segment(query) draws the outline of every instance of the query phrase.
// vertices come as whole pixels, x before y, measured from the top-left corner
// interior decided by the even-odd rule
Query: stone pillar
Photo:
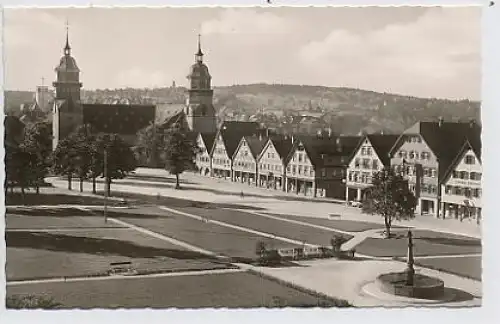
[[[357,201],[361,201],[361,188],[358,188],[357,191]]]
[[[235,171],[233,170],[229,171],[231,172],[231,181],[234,182],[235,180]]]
[[[315,179],[312,184],[313,186],[313,197],[317,197],[317,182]]]

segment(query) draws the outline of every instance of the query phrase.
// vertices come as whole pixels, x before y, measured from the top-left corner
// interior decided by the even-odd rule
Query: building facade
[[[386,168],[390,168],[390,160],[388,155],[390,150],[398,138],[398,135],[389,135],[376,134],[363,136],[351,159],[347,169],[346,188],[345,198],[347,202],[354,200],[362,201],[363,191],[372,185],[372,178],[373,174]]]
[[[442,194],[441,189],[445,173],[453,162],[464,143],[467,139],[480,142],[481,127],[472,122],[445,122],[441,119],[436,122],[419,122],[403,132],[396,142],[390,152],[392,168],[404,176],[417,199],[416,213],[422,215],[431,215],[437,217],[441,217],[441,200]]]
[[[226,146],[226,143],[224,139],[224,134],[221,132],[219,132],[216,137],[211,151],[211,155],[212,163],[211,161],[212,171],[212,176],[222,178],[230,179],[232,171],[232,162],[231,157],[228,153]]]
[[[258,174],[258,167],[257,158],[264,145],[265,141],[262,137],[250,136],[243,136],[233,156],[233,168],[232,181],[243,182],[250,184],[257,184]]]
[[[472,145],[468,140],[457,156],[443,180],[441,192],[443,196],[441,200],[443,215],[446,218],[450,217],[458,219],[469,218],[481,219],[482,203],[482,188],[481,184],[482,176],[482,166],[480,154],[480,150]]]
[[[274,136],[268,139],[258,158],[260,185],[263,185],[267,187],[285,191],[287,158],[292,146],[292,141],[291,137],[279,136]]]
[[[195,162],[197,169],[201,175],[207,176],[211,176],[212,164],[212,160],[211,153],[215,136],[215,134],[198,133],[196,140],[196,143],[199,149],[199,151],[196,157]]]

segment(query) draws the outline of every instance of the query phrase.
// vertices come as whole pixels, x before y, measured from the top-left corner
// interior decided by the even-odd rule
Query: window
[[[451,194],[452,192],[452,187],[448,185],[445,187],[445,193],[447,194]]]
[[[410,151],[409,156],[410,159],[415,159],[415,152],[414,151]]]
[[[377,160],[373,160],[372,163],[372,169],[377,170],[378,168],[378,162]]]
[[[360,160],[361,159],[357,158],[355,160],[355,167],[358,168],[360,167]]]
[[[436,177],[436,173],[437,173],[436,169],[432,168],[431,171],[431,177],[435,178]]]
[[[469,165],[471,165],[475,164],[475,157],[472,155],[466,155],[465,159],[465,163]]]
[[[294,164],[292,167],[292,173],[295,174],[296,172],[296,167]]]
[[[286,168],[287,172],[289,173],[291,171],[291,167],[289,164]]]
[[[302,154],[298,154],[298,162],[302,162]]]
[[[363,163],[362,164],[364,169],[371,167],[369,166],[370,162],[370,159],[363,159]]]
[[[452,176],[454,178],[459,178],[459,172],[457,171],[453,171]]]
[[[307,175],[309,170],[308,166],[304,166],[304,174]]]
[[[348,179],[349,181],[353,181],[353,172],[351,172],[353,171],[349,172]]]
[[[324,179],[326,176],[326,170],[327,169],[323,168],[321,170],[321,175]]]
[[[474,197],[478,198],[481,197],[481,189],[474,189],[473,192]]]
[[[358,182],[359,180],[359,174],[360,173],[356,172],[354,174],[354,182]]]
[[[298,173],[299,175],[302,174],[302,165],[299,165],[298,168]]]
[[[371,155],[372,154],[371,147],[368,147],[367,150],[367,155]]]
[[[367,148],[363,147],[362,146],[361,155],[366,155],[366,149]]]
[[[461,171],[460,174],[460,179],[466,179],[467,177],[467,172],[463,171]]]

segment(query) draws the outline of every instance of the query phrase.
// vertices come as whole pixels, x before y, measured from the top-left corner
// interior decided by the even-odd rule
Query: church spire
[[[195,55],[196,62],[201,63],[202,63],[203,59],[203,55],[204,55],[201,49],[201,36],[202,35],[198,34],[198,51]]]
[[[71,48],[69,44],[69,27],[68,20],[66,20],[66,44],[64,48],[64,54],[66,55],[70,55]]]

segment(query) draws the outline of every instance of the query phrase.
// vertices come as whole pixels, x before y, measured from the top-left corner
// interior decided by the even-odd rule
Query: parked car
[[[362,206],[362,202],[360,201],[354,200],[356,201],[351,201],[350,204],[353,208],[354,207],[361,208]]]

